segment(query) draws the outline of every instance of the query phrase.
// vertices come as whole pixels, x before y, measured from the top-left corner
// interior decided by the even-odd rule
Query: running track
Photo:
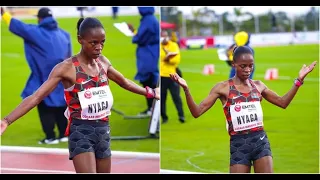
[[[34,174],[45,173],[61,173],[74,174],[75,172],[73,166],[72,161],[68,159],[68,149],[48,148],[22,147],[6,146],[1,146],[1,173],[6,174],[13,174],[24,173],[22,174],[30,173]],[[112,160],[111,173],[150,173],[154,173],[158,174],[160,170],[159,154],[155,153],[144,153],[130,152],[112,151]]]

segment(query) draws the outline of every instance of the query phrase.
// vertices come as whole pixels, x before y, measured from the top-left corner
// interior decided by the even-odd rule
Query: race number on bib
[[[244,102],[236,104],[230,106],[230,113],[234,131],[241,131],[261,126],[263,126],[263,114],[260,102],[256,101],[257,102]]]
[[[94,120],[103,118],[110,115],[111,113],[111,108],[113,104],[113,97],[110,89],[109,86],[104,86],[100,87],[95,87],[79,92],[78,91],[78,95],[82,110],[81,113],[81,118],[83,119]]]

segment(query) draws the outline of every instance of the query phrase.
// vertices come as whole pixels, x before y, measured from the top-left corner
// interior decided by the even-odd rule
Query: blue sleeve
[[[37,29],[37,25],[27,24],[17,19],[13,18],[12,18],[9,25],[9,30],[16,35],[22,38],[27,41],[29,41],[33,43],[35,42],[37,38],[37,33],[36,35]]]
[[[67,58],[71,57],[73,53],[72,52],[72,42],[69,34],[67,34],[67,37],[69,41],[68,48],[68,57]]]
[[[146,44],[146,41],[147,43],[149,37],[145,35],[147,34],[146,33],[148,30],[148,26],[147,24],[142,22],[139,27],[136,35],[133,37],[132,42],[133,43],[141,45]]]

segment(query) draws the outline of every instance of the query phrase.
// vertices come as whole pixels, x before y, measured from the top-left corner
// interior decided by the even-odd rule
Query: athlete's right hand
[[[313,63],[308,66],[304,64],[300,71],[299,72],[299,77],[298,77],[302,82],[306,76],[313,70],[317,63],[317,61],[314,61]]]
[[[7,122],[5,120],[1,120],[1,128],[0,126],[1,134],[0,135],[2,135],[8,126]]]
[[[170,78],[177,83],[182,87],[185,89],[189,87],[188,86],[185,80],[182,78],[176,73],[172,74],[170,74]]]

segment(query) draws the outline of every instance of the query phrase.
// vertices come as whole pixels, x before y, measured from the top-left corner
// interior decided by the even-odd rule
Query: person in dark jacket
[[[52,11],[48,8],[44,7],[39,9],[37,16],[38,20],[38,25],[31,24],[27,24],[11,16],[9,12],[5,12],[3,8],[1,8],[1,14],[4,21],[9,27],[9,31],[20,37],[24,40],[25,56],[30,69],[31,69],[31,74],[21,95],[23,99],[31,95],[47,80],[50,73],[54,66],[61,62],[72,55],[71,40],[69,33],[58,27],[58,23],[52,15]],[[64,98],[64,89],[61,82],[37,107],[43,130],[46,136],[44,139],[39,141],[39,144],[56,144],[61,141],[64,142],[68,140],[64,135],[67,125],[67,120],[64,116],[64,112],[66,108],[66,104]],[[59,137],[57,138],[54,131],[55,124],[57,124],[59,132]]]
[[[87,7],[84,7],[80,6],[82,7],[77,7],[77,11],[81,12],[80,13],[80,18],[83,18],[84,16],[84,15],[83,11],[87,9]]]
[[[155,7],[138,7],[139,12],[141,16],[140,25],[137,31],[135,31],[131,24],[129,27],[135,34],[132,39],[132,43],[137,44],[136,55],[137,60],[136,62],[137,70],[138,70],[135,76],[135,80],[137,80],[144,86],[148,86],[155,89],[159,80],[159,57],[160,35],[160,31],[159,22],[155,15],[154,16],[155,11]],[[147,103],[147,109],[140,113],[140,115],[151,115],[151,112],[153,101],[152,99],[146,99]]]
[[[113,19],[117,19],[118,15],[119,7],[117,6],[112,6],[112,17]]]

